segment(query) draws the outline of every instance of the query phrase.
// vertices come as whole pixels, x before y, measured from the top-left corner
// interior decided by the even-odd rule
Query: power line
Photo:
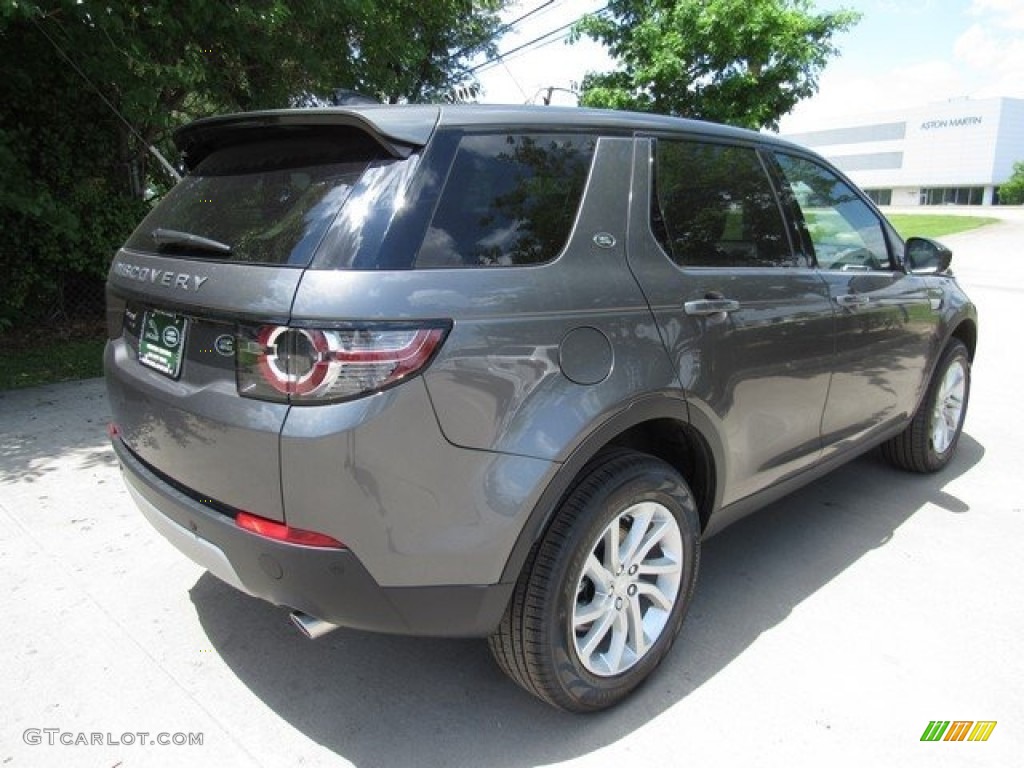
[[[504,60],[500,60],[499,62],[504,68],[506,72],[524,99],[524,104],[529,103],[530,99],[521,85],[507,65]]]
[[[493,58],[466,70],[464,74],[471,74],[495,66],[500,62],[540,42],[547,40],[544,45],[566,38],[571,28],[588,15],[599,15],[608,10],[610,3],[592,13],[586,13],[581,15],[574,20],[557,28],[536,37],[529,41],[497,55]],[[549,40],[547,39],[564,32],[562,36]]]
[[[567,31],[562,34],[540,43],[526,51],[521,51],[510,57],[505,57],[506,61],[511,58],[517,58],[528,53],[533,53],[545,47],[567,40],[572,31]]]
[[[499,26],[491,36],[489,42],[493,42],[506,33],[525,20],[544,9],[554,4],[557,0],[545,0],[545,2],[510,22]],[[474,45],[468,45],[456,52],[452,57],[453,60],[457,60],[461,56],[476,46]]]
[[[37,29],[50,43],[61,57],[68,63],[99,97],[103,102],[128,129],[148,150],[158,160],[161,165],[171,176],[175,182],[180,181],[181,176],[159,151],[156,147],[149,143],[141,134],[121,113],[107,98],[102,92],[89,78],[84,72],[45,30],[34,16],[30,16],[30,20]]]
[[[545,47],[567,40],[569,33],[564,33],[560,35],[544,41],[526,50],[518,51],[511,55],[502,57],[480,71],[487,72],[495,68],[499,64],[503,65],[508,70],[507,63],[514,60],[533,53]]]
[[[540,20],[540,17],[546,17],[560,6],[562,6],[570,0],[553,0],[549,3],[546,3],[537,9],[538,21]]]

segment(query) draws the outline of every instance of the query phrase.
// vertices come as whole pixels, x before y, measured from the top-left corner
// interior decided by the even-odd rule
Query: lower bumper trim
[[[168,518],[142,495],[135,487],[132,481],[128,478],[126,485],[132,498],[150,524],[176,548],[196,563],[224,582],[245,593],[252,594],[246,587],[223,551],[218,547]]]
[[[237,527],[232,517],[205,506],[163,480],[139,460],[118,437],[112,441],[132,496],[150,523],[181,552],[229,585],[276,605],[284,606],[331,625],[395,634],[447,637],[486,637],[497,629],[515,584],[451,585],[412,587],[383,587],[377,583],[351,550],[310,547],[268,539]]]

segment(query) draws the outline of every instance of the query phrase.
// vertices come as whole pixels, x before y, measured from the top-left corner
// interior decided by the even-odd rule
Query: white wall
[[[997,143],[995,156],[993,164],[993,177],[996,184],[1004,182],[1011,176],[1013,163],[1017,161],[1024,161],[1024,100],[1003,100],[1000,121],[999,139]]]
[[[916,206],[920,204],[920,189],[916,187],[911,188],[899,188],[893,189],[891,205],[896,206]]]
[[[893,189],[893,205],[918,205],[921,187],[993,186],[1003,182],[1011,175],[1013,162],[1024,159],[1024,99],[964,99],[890,112],[831,119],[793,138],[797,140],[813,132],[902,122],[906,124],[904,138],[839,144],[811,144],[813,150],[833,160],[842,169],[844,157],[902,152],[902,166],[897,169],[862,170],[843,169],[862,188]]]
[[[908,116],[903,167],[900,172],[900,181],[904,184],[927,186],[976,186],[994,183],[993,166],[1000,126],[1000,99],[979,101],[966,100],[934,105],[912,111]]]

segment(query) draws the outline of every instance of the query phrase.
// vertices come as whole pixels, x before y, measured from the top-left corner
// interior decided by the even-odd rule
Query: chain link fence
[[[78,338],[101,338],[104,333],[105,282],[103,278],[76,273],[55,276],[49,283],[32,292],[17,319],[5,327],[0,326],[0,345],[7,347],[19,345],[27,335],[38,336],[39,331],[45,331],[51,336],[59,339]]]

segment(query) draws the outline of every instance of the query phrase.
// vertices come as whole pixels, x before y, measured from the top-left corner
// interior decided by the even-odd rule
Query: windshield
[[[352,135],[304,135],[253,142],[218,149],[202,160],[195,169],[171,190],[134,232],[125,246],[135,250],[218,260],[307,267],[318,245],[355,184],[372,162],[384,155],[367,141],[344,141]]]

